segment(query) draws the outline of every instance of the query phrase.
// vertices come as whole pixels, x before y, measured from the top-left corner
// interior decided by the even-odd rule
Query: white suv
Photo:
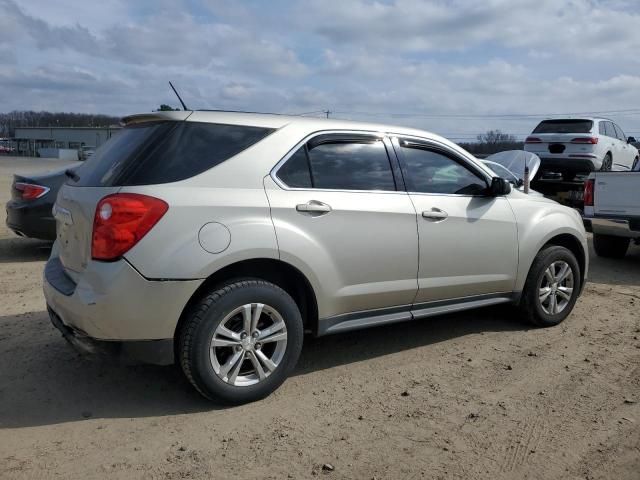
[[[524,150],[537,154],[542,160],[541,170],[551,170],[563,173],[565,179],[570,180],[577,173],[599,170],[603,171],[618,170],[632,170],[638,163],[638,149],[630,144],[636,140],[632,137],[627,138],[621,128],[610,120],[598,118],[584,118],[580,119],[552,119],[542,121],[525,140]]]

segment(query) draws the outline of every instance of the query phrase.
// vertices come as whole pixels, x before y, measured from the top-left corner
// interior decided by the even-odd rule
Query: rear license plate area
[[[549,152],[553,154],[560,154],[564,152],[566,147],[562,144],[551,144],[549,147]]]

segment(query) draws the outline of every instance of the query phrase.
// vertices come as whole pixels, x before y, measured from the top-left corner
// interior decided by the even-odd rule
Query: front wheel
[[[565,247],[559,246],[549,246],[540,251],[534,260],[526,281],[520,304],[520,309],[530,322],[538,326],[547,327],[559,324],[571,313],[581,289],[581,277],[579,265],[573,253]]]
[[[297,363],[303,343],[303,325],[300,312],[294,300],[280,287],[262,280],[247,280],[230,283],[209,293],[191,309],[180,332],[178,343],[181,366],[186,376],[196,389],[206,398],[236,404],[251,402],[266,397],[283,383]]]

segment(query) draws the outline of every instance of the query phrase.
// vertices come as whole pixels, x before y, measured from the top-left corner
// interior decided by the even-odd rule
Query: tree
[[[483,134],[477,135],[477,139],[479,143],[489,144],[491,145],[500,144],[517,143],[517,138],[513,135],[504,133],[499,130],[490,130]]]
[[[162,103],[157,111],[179,111],[178,107],[177,109],[176,107],[175,109],[170,106]]]
[[[522,141],[518,141],[514,135],[504,133],[499,130],[490,130],[485,133],[477,135],[477,141],[468,143],[460,143],[460,146],[475,155],[485,156],[502,151],[511,150],[522,150],[524,145]]]

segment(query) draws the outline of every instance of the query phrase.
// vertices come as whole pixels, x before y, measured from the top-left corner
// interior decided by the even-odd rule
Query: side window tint
[[[345,142],[320,144],[309,151],[309,156],[314,188],[348,190],[374,190],[395,191],[396,189],[389,159],[382,140],[368,143],[349,143]]]
[[[608,136],[612,138],[615,138],[616,136],[614,128],[612,123],[607,121],[608,122],[604,122],[605,124],[605,131],[606,136]]]
[[[624,142],[626,142],[626,138],[624,133],[621,129],[617,124],[613,124],[614,127],[616,132],[616,137],[620,140]]]
[[[599,122],[599,134],[602,135],[606,135],[605,124],[605,122]]]
[[[405,178],[409,191],[423,193],[455,194],[474,195],[482,194],[487,188],[485,181],[473,172],[446,155],[437,151],[419,148],[401,147],[408,178]]]
[[[312,184],[308,161],[304,146],[299,149],[287,160],[285,164],[281,166],[277,173],[278,178],[288,186],[294,188],[311,188]]]

